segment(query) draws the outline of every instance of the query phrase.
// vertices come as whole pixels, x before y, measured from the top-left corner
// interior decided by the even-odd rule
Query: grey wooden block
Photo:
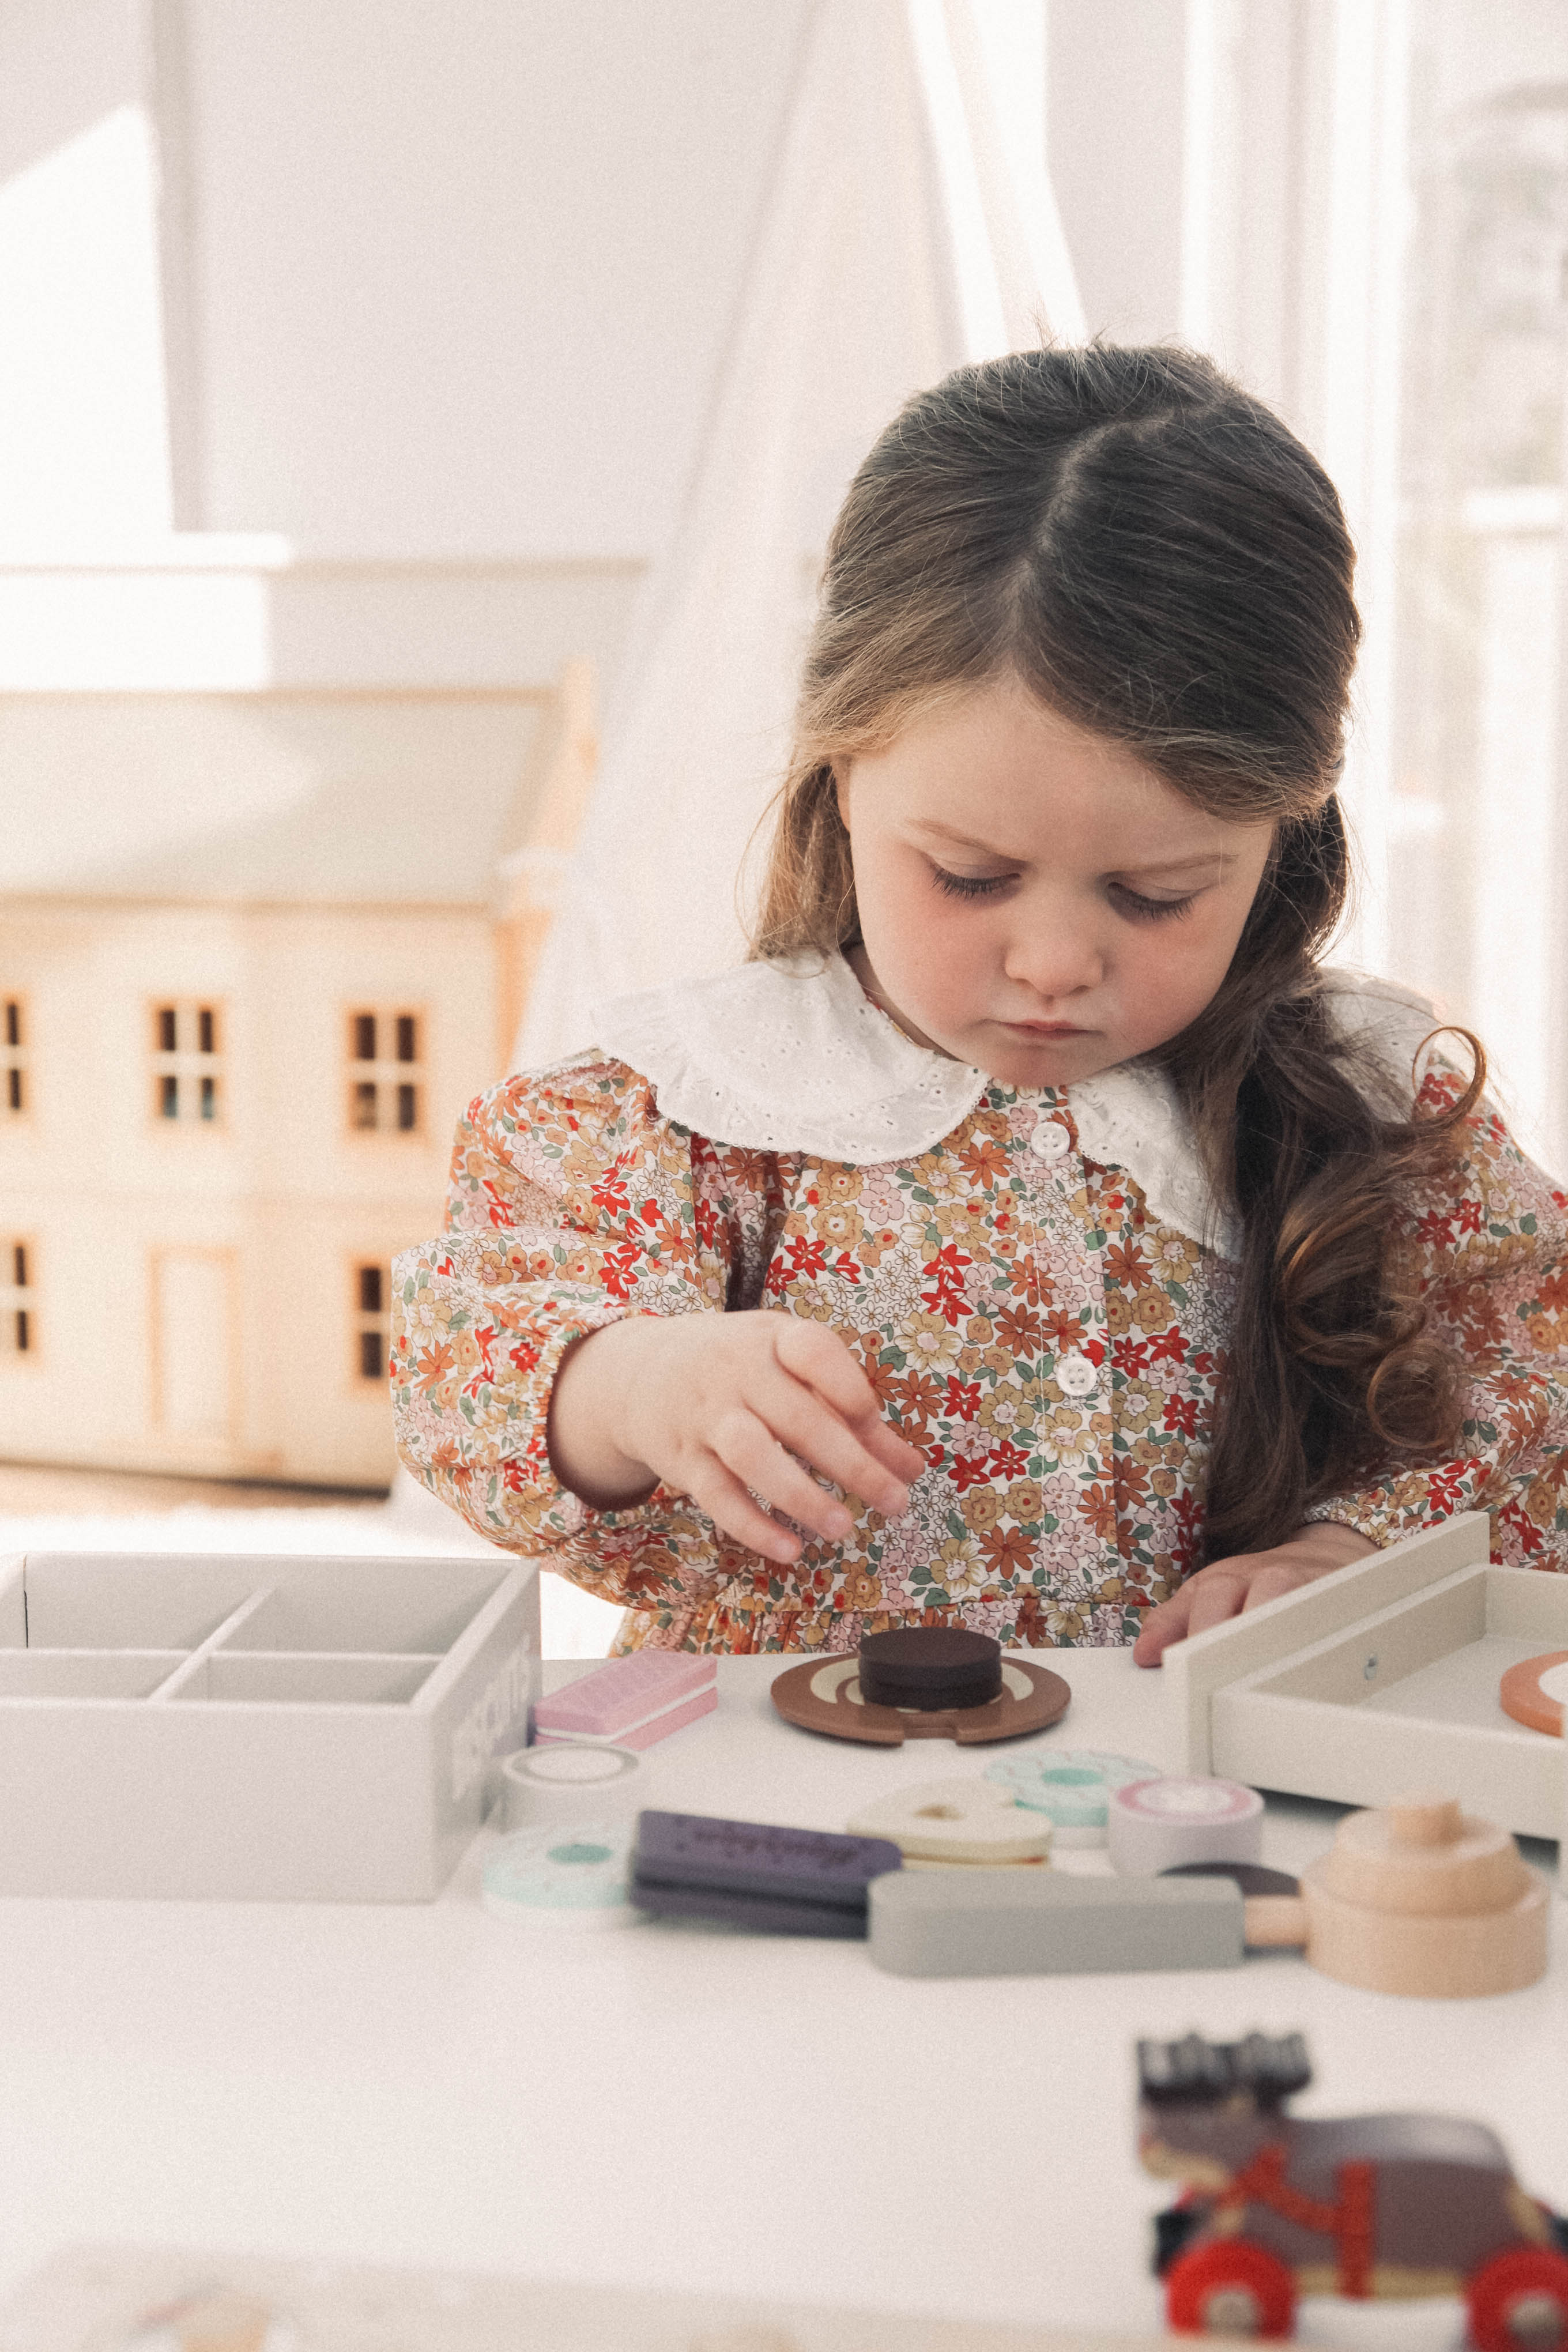
[[[1211,1969],[1241,1965],[1244,1950],[1244,1901],[1233,1881],[1218,1879],[1121,1879],[1078,1876],[1017,1866],[953,1868],[896,1873],[873,1880],[869,1891],[869,1953],[874,1963],[887,1972],[913,1977],[963,1977]]]

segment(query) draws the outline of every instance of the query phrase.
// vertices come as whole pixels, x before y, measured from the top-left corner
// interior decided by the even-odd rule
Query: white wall
[[[186,0],[195,310],[201,375],[200,508],[205,529],[282,531],[306,554],[644,554],[660,540],[689,465],[776,134],[801,16],[797,0]]]

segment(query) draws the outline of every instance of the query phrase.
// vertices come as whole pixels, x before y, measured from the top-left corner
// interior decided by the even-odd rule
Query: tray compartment
[[[262,1581],[258,1561],[195,1555],[111,1555],[30,1553],[24,1569],[25,1638],[26,1647],[59,1650],[151,1648],[188,1651],[202,1643]]]
[[[182,1662],[181,1652],[152,1651],[0,1649],[0,1700],[140,1700],[147,1697]]]
[[[376,1561],[348,1559],[302,1564],[291,1573],[288,1565],[274,1562],[265,1579],[251,1576],[252,1586],[266,1582],[273,1590],[243,1623],[223,1636],[221,1646],[226,1652],[398,1654],[426,1657],[449,1651],[500,1586],[508,1571],[503,1564],[457,1560],[438,1564],[451,1574],[431,1575],[432,1563],[417,1560]]]
[[[413,1700],[440,1659],[440,1654],[357,1654],[342,1651],[323,1654],[219,1651],[209,1652],[170,1696],[173,1702],[300,1706],[405,1706]]]

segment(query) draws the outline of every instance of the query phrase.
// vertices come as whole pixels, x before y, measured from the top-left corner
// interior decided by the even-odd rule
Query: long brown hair
[[[1376,1063],[1340,1034],[1323,997],[1317,961],[1346,907],[1351,861],[1335,790],[1360,627],[1352,593],[1353,550],[1335,491],[1318,463],[1279,419],[1197,354],[1098,345],[1022,352],[960,371],[910,402],[860,467],[833,530],[754,942],[759,956],[843,947],[857,937],[853,866],[835,783],[849,760],[889,744],[914,716],[1011,672],[1063,717],[1121,743],[1194,804],[1223,818],[1275,823],[1274,852],[1225,982],[1200,1018],[1151,1057],[1168,1068],[1216,1192],[1235,1208],[1243,1234],[1233,1328],[1208,1475],[1205,1551],[1213,1559],[1283,1541],[1310,1508],[1381,1460],[1440,1450],[1458,1428],[1458,1366],[1428,1328],[1405,1260],[1410,1192],[1451,1162],[1483,1068],[1448,1107],[1406,1117]]]

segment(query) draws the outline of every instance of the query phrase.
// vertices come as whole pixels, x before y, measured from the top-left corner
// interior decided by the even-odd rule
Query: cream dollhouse
[[[460,1108],[503,1066],[595,757],[587,663],[569,662],[555,688],[0,694],[0,1458],[363,1487],[385,1485],[395,1465],[384,1367],[391,1254],[438,1227],[451,1136]]]

